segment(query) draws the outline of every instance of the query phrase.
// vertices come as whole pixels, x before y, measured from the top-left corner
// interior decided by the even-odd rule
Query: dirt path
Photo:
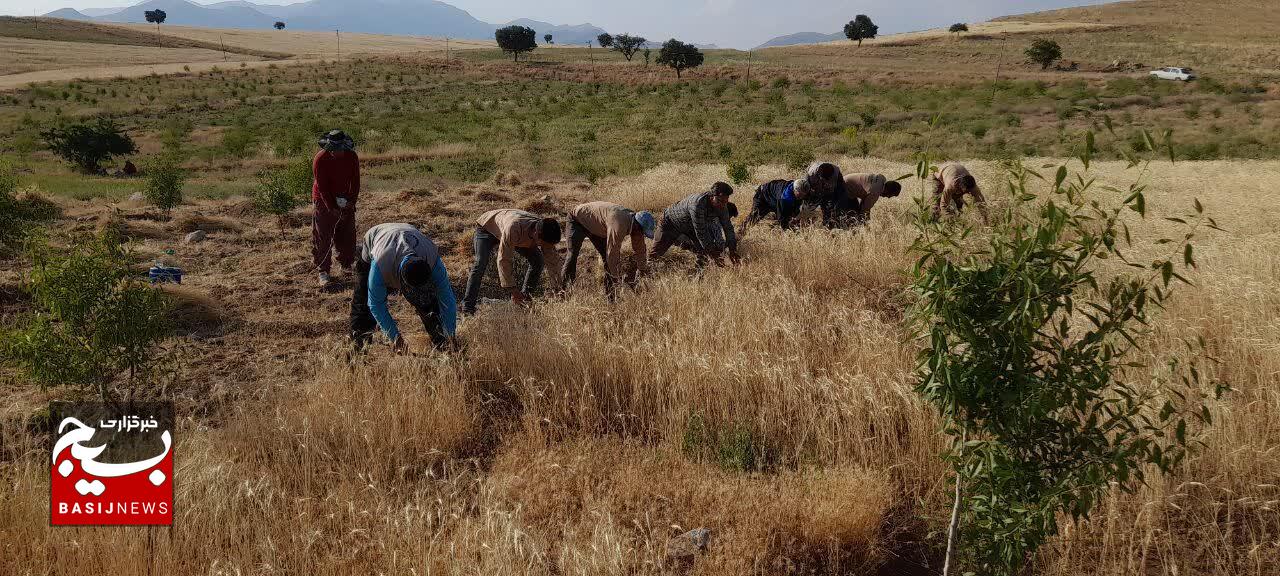
[[[54,82],[81,79],[97,79],[121,77],[139,77],[153,74],[164,75],[204,72],[215,68],[258,68],[272,65],[291,65],[318,62],[314,59],[290,60],[258,60],[245,61],[241,60],[137,65],[121,66],[68,68],[6,75],[0,76],[0,91],[19,89],[35,83]]]

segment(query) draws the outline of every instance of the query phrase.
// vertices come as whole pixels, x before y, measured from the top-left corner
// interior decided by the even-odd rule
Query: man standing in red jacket
[[[341,130],[333,130],[322,137],[319,142],[322,149],[318,152],[313,161],[314,182],[313,191],[314,214],[312,236],[313,263],[318,271],[319,281],[323,287],[331,282],[331,253],[336,251],[339,264],[343,269],[350,269],[354,261],[356,223],[355,219],[356,205],[360,190],[359,160],[354,148],[354,141]]]

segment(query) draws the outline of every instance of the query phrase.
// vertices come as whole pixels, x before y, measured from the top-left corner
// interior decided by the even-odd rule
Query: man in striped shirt
[[[688,237],[689,243],[683,246],[695,253],[699,269],[704,267],[709,259],[715,261],[720,267],[724,265],[722,254],[727,246],[730,259],[734,264],[738,264],[737,239],[727,210],[733,189],[728,183],[716,182],[710,190],[689,196],[665,210],[655,235],[654,245],[650,253],[650,258],[660,258],[672,245],[682,245],[681,237]],[[717,229],[722,232],[722,236],[715,233]]]

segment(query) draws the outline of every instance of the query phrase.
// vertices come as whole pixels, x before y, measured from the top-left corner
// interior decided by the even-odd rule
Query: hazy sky
[[[918,30],[963,22],[982,21],[996,16],[1085,4],[1101,4],[1104,0],[766,0],[649,0],[642,2],[587,0],[451,0],[453,4],[488,22],[500,23],[523,17],[559,24],[591,23],[615,33],[628,32],[656,40],[675,37],[688,41],[740,48],[752,47],[775,36],[801,31],[836,32],[857,13],[869,14],[884,33]],[[0,13],[24,15],[47,12],[68,6],[78,8],[121,6],[139,3],[135,0],[0,0]],[[292,2],[277,0],[269,3],[287,4]],[[199,0],[208,4],[214,0]]]

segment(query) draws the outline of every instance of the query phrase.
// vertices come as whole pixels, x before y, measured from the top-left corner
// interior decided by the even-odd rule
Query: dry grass
[[[185,26],[163,26],[164,34],[184,39],[217,44],[222,41],[229,45],[273,52],[292,54],[296,58],[334,58],[338,56],[334,32],[223,29]],[[446,39],[422,36],[386,35],[359,33],[343,33],[341,37],[342,56],[379,54],[386,55],[399,55],[418,52],[444,52],[446,48]],[[471,40],[450,40],[447,46],[453,50],[468,50],[480,48],[494,48],[494,42]],[[117,24],[122,28],[135,31],[155,30],[146,24]]]
[[[224,54],[214,50],[199,48],[162,48],[138,46],[97,44],[4,37],[0,37],[0,50],[9,55],[0,62],[0,75],[11,75],[71,68],[75,69],[203,62],[223,63]],[[258,60],[258,58],[244,55],[234,55],[237,60]],[[8,82],[9,78],[0,78],[0,82]]]
[[[347,296],[307,288],[305,229],[277,232],[268,219],[252,217],[203,244],[180,249],[192,302],[238,320],[214,341],[193,341],[188,384],[178,401],[198,415],[179,429],[177,520],[171,531],[48,528],[47,456],[40,439],[20,427],[5,426],[0,508],[0,573],[285,573],[620,574],[866,573],[912,548],[919,563],[922,528],[911,518],[944,516],[947,495],[936,419],[912,392],[913,349],[901,327],[910,239],[907,201],[883,202],[871,227],[857,234],[756,228],[744,242],[745,266],[691,277],[683,254],[656,263],[656,276],[611,306],[601,297],[597,272],[584,272],[572,294],[525,311],[494,303],[461,325],[468,349],[454,356],[390,357],[382,348],[348,366],[340,343]],[[1153,356],[1175,350],[1175,337],[1202,335],[1223,363],[1217,374],[1236,386],[1203,450],[1170,479],[1106,501],[1093,520],[1069,527],[1040,557],[1038,574],[1189,574],[1270,576],[1280,557],[1280,389],[1275,385],[1280,369],[1280,211],[1264,201],[1280,162],[1214,162],[1157,165],[1149,177],[1152,208],[1177,212],[1197,195],[1227,229],[1201,245],[1199,284],[1174,301],[1149,349]],[[554,182],[527,181],[523,191],[507,189],[513,203],[548,194],[562,205],[595,196],[653,209],[722,177],[723,167],[667,164],[630,179],[605,179],[596,192]],[[395,201],[401,185],[386,184],[367,193],[360,224],[424,218],[436,196]],[[494,204],[479,199],[489,186],[478,186],[446,215],[426,219],[436,237],[464,236],[472,215]],[[688,568],[665,559],[666,540],[703,525],[713,530],[711,550]],[[178,237],[178,225],[156,226],[139,251],[150,254]],[[906,165],[845,158],[845,169],[907,173]],[[1118,163],[1102,163],[1094,171],[1105,182],[1124,185],[1133,177]],[[969,162],[989,190],[999,189],[1000,169],[990,162]],[[224,214],[236,205],[230,201],[181,208],[179,213]],[[470,256],[448,250],[446,265],[461,278]],[[5,396],[14,405],[37,406],[44,400],[17,389]],[[423,341],[408,309],[395,309],[414,342]],[[1149,222],[1135,231],[1146,238],[1173,224]],[[68,219],[103,210],[86,204],[72,204]],[[759,167],[757,180],[783,175],[781,167]],[[61,554],[67,537],[75,541],[75,554]]]

